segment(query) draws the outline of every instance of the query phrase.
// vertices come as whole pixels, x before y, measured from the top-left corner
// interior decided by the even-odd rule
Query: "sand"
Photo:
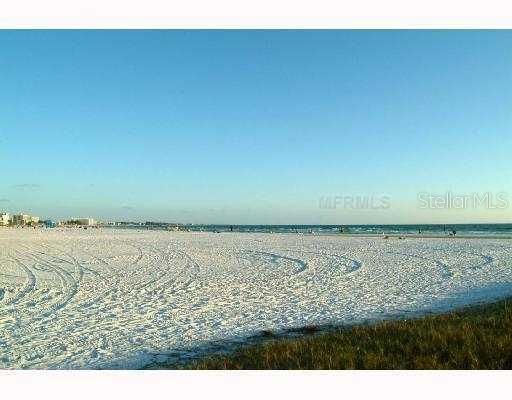
[[[291,328],[314,324],[350,324],[379,319],[415,316],[512,295],[512,239],[399,238],[322,236],[290,234],[196,233],[107,229],[0,229],[0,368],[139,368],[151,363],[171,359],[183,360],[205,351],[213,344],[242,340],[263,330]]]

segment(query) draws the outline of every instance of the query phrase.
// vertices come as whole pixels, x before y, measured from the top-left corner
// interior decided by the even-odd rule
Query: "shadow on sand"
[[[449,298],[435,299],[425,303],[420,309],[412,310],[399,310],[389,313],[376,313],[370,317],[351,323],[334,323],[319,325],[312,325],[271,330],[263,330],[253,335],[234,339],[213,341],[192,347],[170,350],[169,352],[147,353],[145,358],[154,360],[145,365],[141,369],[179,369],[192,362],[209,356],[229,354],[243,347],[255,345],[283,339],[292,339],[334,331],[347,330],[356,325],[370,325],[386,320],[395,320],[417,318],[429,315],[435,315],[489,303],[503,299],[512,295],[512,283],[496,283],[482,288],[461,292]]]

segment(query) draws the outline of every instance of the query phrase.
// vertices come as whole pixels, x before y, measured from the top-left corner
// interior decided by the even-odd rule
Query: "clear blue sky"
[[[328,223],[512,222],[511,210],[434,211],[417,209],[417,192],[439,193],[512,192],[512,31],[0,31],[0,210],[31,212],[46,217],[91,216],[104,219],[157,220],[206,223]],[[320,196],[389,195],[391,208],[384,210],[319,209]]]

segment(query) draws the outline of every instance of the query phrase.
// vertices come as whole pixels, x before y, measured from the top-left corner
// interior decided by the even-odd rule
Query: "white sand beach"
[[[464,305],[512,295],[512,241],[508,239],[395,238],[321,236],[288,234],[194,233],[106,229],[88,230],[0,229],[0,368],[136,368],[171,357],[182,358],[215,341],[240,340],[266,329],[281,329],[314,324],[345,324],[446,310]]]

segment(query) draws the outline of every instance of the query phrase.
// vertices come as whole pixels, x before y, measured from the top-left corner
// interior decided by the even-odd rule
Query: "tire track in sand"
[[[9,258],[23,270],[27,278],[23,287],[13,298],[6,302],[6,305],[13,305],[17,304],[26,296],[35,289],[36,283],[36,277],[32,270],[26,265],[17,258],[13,256]]]

